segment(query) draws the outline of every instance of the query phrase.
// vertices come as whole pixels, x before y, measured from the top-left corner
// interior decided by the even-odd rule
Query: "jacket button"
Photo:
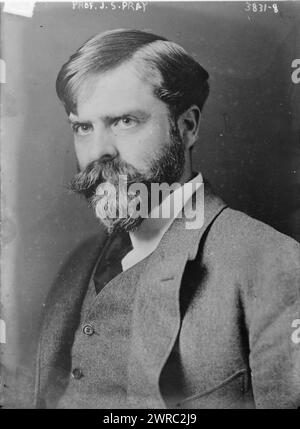
[[[74,379],[78,380],[83,377],[83,374],[81,369],[79,368],[74,368],[71,373],[71,374]]]
[[[90,336],[94,334],[94,327],[91,325],[88,324],[84,326],[83,329],[83,333],[86,335]]]

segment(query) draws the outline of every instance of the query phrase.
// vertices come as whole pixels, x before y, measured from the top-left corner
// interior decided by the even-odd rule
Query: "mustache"
[[[84,195],[88,199],[92,198],[97,188],[101,183],[108,182],[114,184],[118,183],[120,175],[126,175],[128,185],[135,182],[140,181],[146,178],[135,167],[128,163],[117,158],[106,160],[96,160],[92,162],[83,170],[77,173],[72,179],[68,186],[69,190],[75,193]]]

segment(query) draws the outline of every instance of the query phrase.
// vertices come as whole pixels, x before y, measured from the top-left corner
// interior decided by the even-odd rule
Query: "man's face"
[[[167,105],[154,96],[152,85],[138,76],[132,64],[124,64],[113,70],[96,77],[90,78],[80,89],[77,100],[77,115],[71,113],[69,117],[74,133],[75,149],[79,167],[81,172],[75,177],[71,186],[75,191],[84,193],[93,203],[97,202],[95,196],[99,183],[110,182],[117,186],[117,176],[121,174],[129,175],[129,183],[142,182],[148,186],[152,182],[163,182],[172,183],[181,179],[184,167],[184,148],[177,127],[171,125],[169,111]],[[110,231],[119,227],[129,230],[140,223],[140,219],[120,221],[114,219],[104,222]]]
[[[152,86],[138,77],[132,65],[126,64],[88,81],[81,89],[77,101],[77,116],[71,113],[69,119],[73,122],[75,149],[79,165],[81,170],[87,167],[91,162],[104,157],[111,157],[119,155],[122,160],[141,171],[147,171],[152,159],[160,153],[162,148],[169,140],[169,114],[167,105],[154,96]]]

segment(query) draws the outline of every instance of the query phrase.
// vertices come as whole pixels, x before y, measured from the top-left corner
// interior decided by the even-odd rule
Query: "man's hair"
[[[154,34],[137,30],[115,30],[98,34],[90,39],[79,48],[62,67],[58,75],[56,83],[56,91],[65,108],[68,116],[71,112],[77,114],[76,101],[80,87],[88,78],[96,76],[116,68],[122,64],[129,62],[134,65],[137,72],[142,78],[147,80],[152,84],[155,96],[168,105],[171,114],[175,119],[188,108],[194,104],[198,106],[201,112],[209,92],[209,86],[207,81],[209,76],[206,70],[185,51],[181,46],[162,37]]]

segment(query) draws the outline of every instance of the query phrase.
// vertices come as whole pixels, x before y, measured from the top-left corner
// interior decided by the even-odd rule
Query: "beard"
[[[141,183],[146,186],[148,193],[147,208],[151,197],[151,183],[166,183],[169,185],[179,181],[184,172],[185,158],[185,154],[183,142],[176,122],[170,121],[169,141],[163,148],[159,154],[154,158],[146,171],[141,171],[117,157],[112,159],[103,159],[94,161],[88,165],[85,169],[74,176],[69,185],[69,189],[74,192],[85,196],[90,206],[94,209],[96,216],[106,228],[109,234],[118,231],[123,231],[127,232],[132,231],[138,227],[142,222],[144,217],[134,215],[128,208],[133,201],[137,207],[144,203],[137,193],[128,192],[129,185]],[[120,176],[126,177],[126,187],[125,192],[119,192]],[[112,195],[104,196],[102,190],[107,189],[107,185],[112,186],[116,192]],[[120,213],[126,213],[126,215],[120,216]],[[105,204],[103,204],[103,198],[105,198]]]

